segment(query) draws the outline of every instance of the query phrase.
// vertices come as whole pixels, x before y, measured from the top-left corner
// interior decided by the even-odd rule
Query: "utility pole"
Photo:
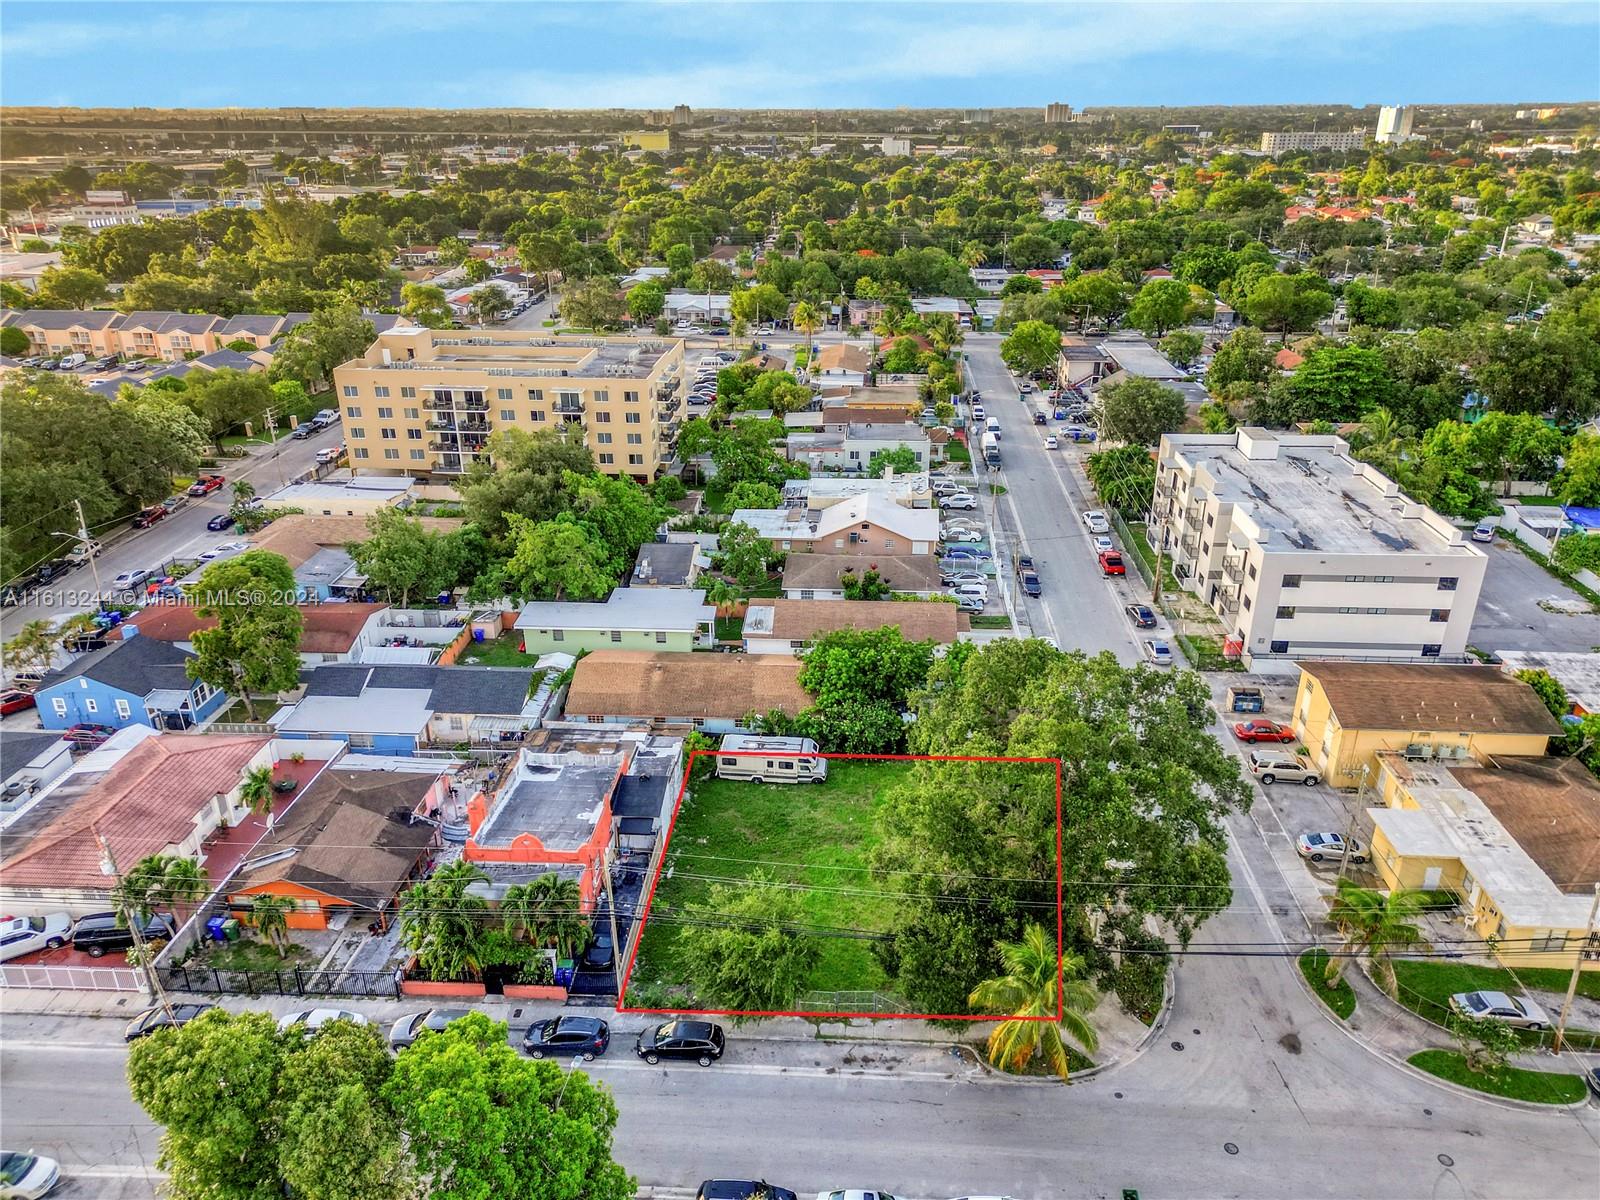
[[[1555,1030],[1552,1053],[1559,1054],[1562,1050],[1565,1030],[1588,947],[1595,939],[1597,927],[1597,918],[1600,914],[1600,883],[1595,883],[1594,888],[1595,897],[1589,913],[1584,941],[1579,948]]]
[[[128,926],[151,1000],[162,1008],[169,1021],[174,1019],[170,1001],[161,985],[144,938],[143,917],[129,905],[119,889],[122,879],[109,841],[96,828],[92,831],[101,853],[100,870],[114,881],[113,898]]]
[[[612,970],[619,1001],[621,1001],[623,948],[620,943],[611,873],[613,846],[608,840],[601,864],[603,885],[607,899],[607,907],[613,952]]]
[[[1370,764],[1363,764],[1356,805],[1351,814],[1345,835],[1343,846],[1344,850],[1336,877],[1336,883],[1345,877],[1351,857],[1357,823],[1365,801],[1370,773]]]
[[[101,585],[95,553],[90,548],[93,540],[89,535],[80,499],[74,499],[73,503],[78,520],[78,537],[88,556],[92,574],[95,582],[96,596],[98,601],[101,595]]]

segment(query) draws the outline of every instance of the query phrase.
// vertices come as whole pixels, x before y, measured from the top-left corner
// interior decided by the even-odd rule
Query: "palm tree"
[[[500,902],[500,908],[506,932],[515,936],[520,934],[533,944],[540,945],[544,940],[544,931],[542,927],[543,907],[541,898],[536,885],[538,881],[509,886]]]
[[[20,670],[47,670],[53,662],[57,646],[53,623],[45,618],[28,622],[19,629],[17,635],[2,647],[7,667],[14,672]]]
[[[588,929],[581,912],[581,889],[577,880],[548,872],[531,885],[538,888],[541,907],[541,922],[544,935],[543,944],[553,946],[559,958],[573,958],[587,937]]]
[[[466,860],[457,860],[408,890],[401,902],[401,938],[430,979],[441,981],[470,979],[480,973],[483,965],[483,941],[488,913],[488,901],[467,891],[470,884],[489,880],[485,873]]]
[[[252,897],[250,915],[251,921],[259,935],[273,945],[281,959],[285,956],[288,946],[288,933],[287,916],[294,906],[294,902],[287,897],[267,894]]]
[[[246,772],[240,791],[240,799],[254,814],[271,816],[275,794],[271,769],[267,766],[257,766]]]
[[[205,868],[193,858],[155,854],[142,859],[120,879],[113,894],[116,906],[122,913],[136,913],[142,922],[160,909],[170,907],[180,901],[192,903],[204,897],[209,887],[209,879]]]
[[[822,315],[816,306],[807,301],[801,301],[794,307],[793,318],[793,325],[807,335],[807,358],[808,364],[814,355],[814,347],[812,343],[812,337],[822,324]]]
[[[1090,984],[1076,977],[1084,970],[1082,958],[1069,954],[1058,960],[1057,948],[1039,924],[1029,924],[1020,942],[999,945],[1006,975],[980,983],[969,996],[969,1004],[981,1011],[1021,1018],[1051,1017],[1057,1020],[1019,1019],[1000,1021],[988,1039],[986,1051],[990,1063],[1018,1071],[1034,1058],[1042,1058],[1048,1067],[1063,1080],[1069,1078],[1069,1057],[1062,1030],[1087,1052],[1094,1053],[1098,1044],[1097,1034],[1085,1016],[1097,1003],[1097,994]]]
[[[1354,457],[1377,467],[1390,477],[1394,476],[1401,462],[1413,446],[1412,430],[1400,422],[1388,408],[1378,407],[1368,412],[1364,418],[1356,439],[1359,443]]]
[[[1373,969],[1375,981],[1391,996],[1395,995],[1397,985],[1390,957],[1391,950],[1416,945],[1424,940],[1415,920],[1424,909],[1424,897],[1420,892],[1403,890],[1386,893],[1363,887],[1342,877],[1337,884],[1337,894],[1331,902],[1330,919],[1344,938],[1343,952],[1353,951],[1367,958]],[[1340,980],[1345,953],[1329,954],[1325,981],[1331,987]]]

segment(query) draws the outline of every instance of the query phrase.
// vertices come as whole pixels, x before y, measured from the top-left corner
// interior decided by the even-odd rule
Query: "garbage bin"
[[[207,936],[214,941],[221,942],[226,940],[225,926],[229,918],[221,914],[208,919],[206,923]]]
[[[554,977],[556,985],[566,987],[570,985],[575,975],[575,965],[573,959],[558,959],[555,966]]]
[[[241,924],[238,919],[230,917],[223,921],[223,933],[226,941],[238,941],[241,936]]]
[[[485,641],[485,632],[483,628],[479,627],[474,627],[472,631],[472,641],[480,643]]]

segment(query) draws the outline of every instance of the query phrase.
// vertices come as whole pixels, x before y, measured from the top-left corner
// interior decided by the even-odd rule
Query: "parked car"
[[[1097,556],[1103,576],[1126,576],[1126,567],[1119,553],[1115,551],[1102,551]]]
[[[411,1046],[424,1032],[440,1032],[451,1022],[470,1014],[471,1010],[439,1008],[422,1011],[402,1016],[392,1024],[388,1037],[389,1048],[397,1051]]]
[[[1097,535],[1092,538],[1091,544],[1094,553],[1098,554],[1103,552],[1112,551],[1116,549],[1114,542],[1109,536],[1103,535]]]
[[[248,549],[250,543],[242,541],[230,541],[218,545],[207,551],[203,552],[197,556],[197,563],[208,563],[221,557]]]
[[[1090,510],[1084,512],[1081,517],[1082,522],[1091,534],[1107,534],[1111,533],[1109,521],[1105,513],[1098,510]]]
[[[588,968],[603,970],[611,967],[613,963],[614,947],[609,930],[601,929],[596,932],[593,941],[583,955],[583,965]]]
[[[218,1006],[211,1003],[172,1003],[170,1016],[165,1008],[159,1005],[145,1010],[132,1019],[125,1028],[124,1037],[125,1042],[132,1042],[156,1032],[161,1029],[181,1027],[205,1012]]]
[[[69,653],[79,654],[105,648],[110,642],[103,631],[91,631],[83,630],[70,633],[61,639],[61,647]]]
[[[953,562],[962,563],[991,560],[992,554],[987,550],[969,545],[954,545],[943,549],[941,556],[941,567],[948,566]]]
[[[1264,786],[1278,781],[1299,782],[1307,786],[1318,784],[1320,777],[1308,762],[1281,750],[1252,750],[1248,757],[1248,768]]]
[[[1047,419],[1045,414],[1040,411],[1035,411],[1032,415],[1033,424],[1042,426],[1047,424]],[[1050,449],[1055,447],[1046,447]]]
[[[344,444],[338,446],[325,448],[317,452],[316,461],[324,465],[337,462],[343,457],[345,450]]]
[[[207,529],[214,532],[223,530],[231,527],[236,523],[233,516],[229,513],[222,513],[209,519],[206,524]]]
[[[700,1185],[694,1200],[798,1200],[795,1192],[772,1185],[765,1181],[731,1180],[705,1180]]]
[[[1476,525],[1470,536],[1473,541],[1483,543],[1489,543],[1493,542],[1498,524],[1491,520],[1483,520]]]
[[[970,492],[956,491],[939,497],[939,504],[941,508],[955,510],[974,510],[977,506],[977,499]]]
[[[163,501],[162,506],[170,514],[177,511],[188,503],[188,499],[187,495],[178,494],[170,497]]]
[[[989,590],[985,584],[960,584],[946,590],[958,599],[967,599],[986,604]]]
[[[60,558],[42,564],[36,570],[36,575],[39,586],[43,586],[58,582],[64,577],[82,565],[80,561],[69,558]]]
[[[1173,662],[1173,655],[1170,647],[1164,640],[1156,639],[1148,639],[1143,642],[1145,656],[1153,665],[1164,666],[1171,666]]]
[[[1059,443],[1056,435],[1046,435],[1044,439],[1044,448],[1047,450],[1054,450],[1058,449]]]
[[[1124,610],[1137,628],[1152,628],[1156,626],[1157,622],[1154,612],[1148,606],[1134,603],[1126,605]]]
[[[953,529],[948,528],[940,533],[942,540],[948,543],[976,543],[984,540],[984,534],[978,529],[957,527]]]
[[[896,1200],[891,1194],[881,1191],[848,1189],[818,1192],[817,1200]]]
[[[1020,585],[1025,594],[1032,597],[1038,597],[1042,595],[1042,585],[1036,572],[1030,569],[1020,571]]]
[[[333,1008],[317,1008],[288,1013],[279,1019],[278,1028],[283,1031],[302,1026],[309,1031],[315,1032],[325,1025],[335,1021],[344,1020],[363,1026],[370,1024],[368,1018],[352,1011]]]
[[[120,922],[118,914],[113,911],[86,915],[78,919],[72,930],[71,941],[73,948],[97,959],[109,952],[126,951],[135,944],[132,929]],[[171,914],[151,914],[140,929],[146,943],[170,941],[177,931],[176,917]]]
[[[722,1058],[725,1048],[725,1036],[721,1027],[713,1023],[693,1020],[678,1019],[644,1030],[636,1038],[635,1053],[653,1066],[663,1058],[695,1060],[704,1067]]]
[[[1300,856],[1314,862],[1320,862],[1331,859],[1336,861],[1348,858],[1351,863],[1363,863],[1367,861],[1365,849],[1357,839],[1351,839],[1348,844],[1341,834],[1330,832],[1311,832],[1300,834],[1296,839],[1296,848]]]
[[[148,507],[140,511],[133,519],[132,524],[133,528],[140,529],[148,528],[158,521],[163,519],[169,514],[167,509],[164,505],[159,504]]]
[[[111,590],[116,591],[130,590],[147,582],[151,576],[151,572],[143,569],[133,569],[119,573],[111,582]]]
[[[116,732],[113,727],[94,723],[78,723],[63,731],[62,739],[70,742],[76,750],[92,750],[103,744]]]
[[[80,565],[84,564],[91,558],[98,558],[104,547],[99,541],[91,539],[89,541],[76,543],[66,556]]]
[[[980,572],[965,570],[955,570],[951,571],[941,572],[941,584],[947,587],[951,587],[965,584],[974,585],[988,585],[988,576]]]
[[[1449,1004],[1454,1011],[1473,1018],[1497,1020],[1516,1027],[1537,1031],[1548,1027],[1551,1023],[1550,1018],[1538,1004],[1525,995],[1514,997],[1501,991],[1479,990],[1454,994],[1450,997]]]
[[[36,706],[36,699],[31,692],[17,688],[12,688],[0,693],[0,716],[7,715]]]
[[[566,1015],[530,1025],[523,1038],[523,1050],[535,1059],[558,1055],[576,1055],[588,1062],[605,1053],[609,1045],[609,1025],[599,1018]]]
[[[294,440],[307,440],[323,428],[312,422],[302,422],[296,426],[289,436]]]
[[[73,921],[67,912],[56,912],[44,916],[8,917],[0,920],[0,961],[6,961],[40,949],[56,949],[65,944],[70,935]]]
[[[225,476],[216,474],[199,476],[188,489],[188,495],[195,497],[207,495],[221,488],[226,482]]]
[[[957,603],[958,611],[970,615],[982,614],[987,606],[985,600],[974,597],[964,596],[957,596]]]
[[[56,1160],[43,1156],[7,1151],[0,1153],[0,1195],[9,1200],[36,1200],[49,1194],[60,1183],[60,1168]]]
[[[1233,730],[1235,737],[1248,744],[1259,742],[1268,742],[1284,744],[1295,743],[1298,739],[1292,729],[1273,721],[1262,719],[1234,723]]]

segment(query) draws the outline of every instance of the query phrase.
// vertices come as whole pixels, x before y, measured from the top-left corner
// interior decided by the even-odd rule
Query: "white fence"
[[[131,992],[143,993],[145,989],[139,971],[132,968],[91,967],[48,964],[24,965],[8,964],[0,967],[0,987]]]

